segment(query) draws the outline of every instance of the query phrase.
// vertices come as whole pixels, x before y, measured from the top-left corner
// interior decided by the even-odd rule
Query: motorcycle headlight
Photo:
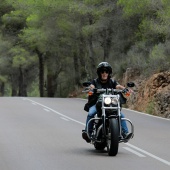
[[[111,104],[111,98],[110,97],[106,97],[104,100],[104,103],[107,105]]]
[[[118,104],[118,100],[116,98],[112,98],[112,102],[111,100],[112,104],[117,105]]]

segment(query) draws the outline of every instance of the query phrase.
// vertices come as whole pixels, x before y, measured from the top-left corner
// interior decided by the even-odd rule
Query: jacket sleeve
[[[117,80],[111,79],[112,83],[112,88],[116,89],[116,86],[120,84],[116,81]]]

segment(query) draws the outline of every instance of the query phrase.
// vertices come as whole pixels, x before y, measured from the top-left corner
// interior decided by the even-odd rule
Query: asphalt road
[[[85,142],[81,137],[81,132],[84,127],[87,113],[82,109],[86,101],[81,99],[61,98],[35,98],[1,97],[0,100],[0,170],[123,170],[170,170],[170,120],[155,117],[129,110],[123,110],[125,116],[133,122],[135,127],[135,137],[126,144],[122,143],[119,146],[119,154],[115,157],[109,157],[106,151],[96,151],[92,145]]]

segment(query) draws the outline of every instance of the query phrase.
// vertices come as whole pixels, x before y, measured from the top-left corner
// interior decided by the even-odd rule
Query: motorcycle
[[[98,99],[96,105],[97,113],[94,118],[90,119],[88,123],[87,124],[87,135],[90,140],[91,140],[91,144],[93,144],[96,150],[104,150],[106,146],[109,157],[110,156],[116,156],[118,152],[119,144],[119,143],[124,142],[128,142],[134,135],[134,127],[132,123],[129,119],[125,118],[121,118],[121,105],[122,97],[125,99],[122,95],[122,94],[128,96],[130,95],[130,90],[127,89],[133,87],[134,87],[134,83],[132,82],[127,83],[127,88],[123,90],[113,89],[96,89],[90,90],[89,85],[92,83],[88,82],[84,82],[82,85],[86,87],[84,91],[81,92],[88,92],[90,96],[91,95],[98,94]],[[124,138],[122,134],[121,124],[121,120],[122,120],[126,121],[129,125],[130,137],[127,139]],[[91,122],[93,125],[92,133],[89,133],[88,129],[90,129],[88,127]]]

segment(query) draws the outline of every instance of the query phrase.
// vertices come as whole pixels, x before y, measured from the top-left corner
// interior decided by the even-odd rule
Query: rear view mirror
[[[134,82],[128,82],[127,85],[129,87],[134,87],[135,86]]]
[[[85,82],[83,82],[83,86],[86,87],[87,87],[92,83],[89,81]]]

